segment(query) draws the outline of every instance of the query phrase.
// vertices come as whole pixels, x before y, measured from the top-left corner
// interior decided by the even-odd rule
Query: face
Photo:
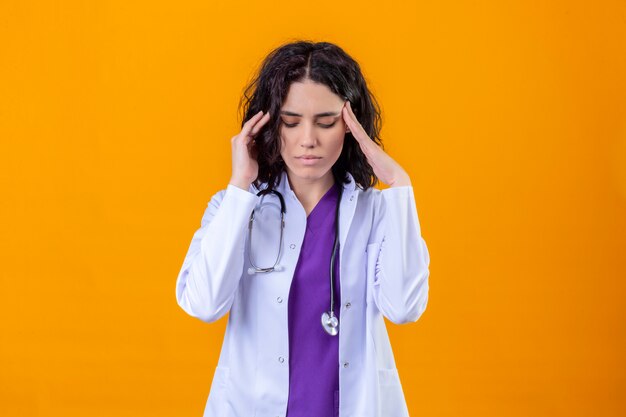
[[[289,178],[307,181],[328,180],[328,176],[332,177],[331,169],[341,154],[346,130],[346,125],[342,117],[341,112],[344,102],[342,98],[334,93],[325,85],[307,80],[303,82],[295,82],[291,84],[280,114],[281,155],[285,163]],[[313,156],[312,160],[302,156]]]

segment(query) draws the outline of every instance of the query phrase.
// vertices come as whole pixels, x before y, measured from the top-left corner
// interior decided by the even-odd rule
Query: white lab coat
[[[247,191],[230,184],[212,197],[204,213],[200,227],[195,233],[177,279],[176,294],[178,304],[190,315],[210,324],[230,312],[219,359],[213,378],[203,417],[284,417],[287,409],[289,386],[288,300],[290,287],[305,233],[306,213],[289,184],[284,171],[277,188],[284,196],[286,207],[284,239],[279,265],[284,269],[268,273],[248,274],[248,224],[250,213],[261,200],[253,184]],[[338,367],[340,388],[339,417],[408,417],[408,410],[383,317],[397,324],[416,322],[427,307],[430,254],[421,235],[412,186],[393,187],[382,190],[371,188],[365,191],[355,186],[354,178],[350,175],[351,183],[344,185],[340,208],[340,284],[341,306],[339,330],[339,360]],[[276,258],[280,239],[279,204],[276,195],[266,195],[255,216],[252,243],[253,262],[260,267],[272,266]],[[321,321],[310,325],[321,326]]]

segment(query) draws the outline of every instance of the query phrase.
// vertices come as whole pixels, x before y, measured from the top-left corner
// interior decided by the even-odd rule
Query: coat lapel
[[[339,229],[340,238],[339,242],[340,246],[340,259],[342,259],[348,232],[352,223],[359,194],[353,177],[349,172],[348,174],[350,181],[348,184],[344,184],[342,193],[339,217],[340,217],[340,225]]]

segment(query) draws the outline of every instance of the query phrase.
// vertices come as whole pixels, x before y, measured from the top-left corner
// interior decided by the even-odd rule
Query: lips
[[[307,166],[313,166],[318,164],[318,162],[323,158],[312,155],[302,155],[304,156],[296,157],[302,165]]]

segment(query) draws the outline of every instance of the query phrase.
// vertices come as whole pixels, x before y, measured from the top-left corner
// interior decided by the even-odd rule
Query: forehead
[[[309,81],[302,82],[295,82],[290,85],[287,96],[281,109],[306,115],[312,115],[322,112],[335,111],[339,111],[343,104],[343,99],[338,95],[331,91],[329,87],[323,84],[316,83]]]

